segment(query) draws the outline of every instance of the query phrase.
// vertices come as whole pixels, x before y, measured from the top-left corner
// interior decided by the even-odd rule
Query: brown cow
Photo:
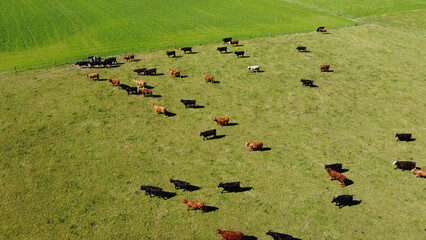
[[[218,122],[216,123],[222,126],[224,125],[222,124],[224,124],[228,125],[229,121],[229,118],[225,117],[226,118],[213,118],[213,122],[214,121]]]
[[[321,29],[319,29],[319,32],[324,33],[328,32],[327,31],[327,29],[325,28]]]
[[[128,55],[123,58],[127,61],[128,61],[132,59],[134,60],[134,54],[130,54],[132,55]]]
[[[110,82],[115,86],[120,87],[120,81],[118,79],[110,78],[109,77],[108,82]]]
[[[144,95],[144,97],[148,96],[152,96],[152,90],[148,89],[142,89],[138,91],[140,92],[139,93]]]
[[[98,82],[99,80],[99,73],[95,73],[91,74],[88,74],[85,76],[90,78],[88,79],[93,79],[97,78]]]
[[[151,105],[154,107],[154,108],[157,114],[160,113],[161,113],[165,116],[163,117],[167,116],[165,114],[166,111],[164,107],[158,106],[154,104]]]
[[[249,151],[253,149],[254,151],[254,149],[258,149],[260,151],[262,150],[263,144],[262,142],[246,142],[245,145],[249,147]]]
[[[329,180],[331,180],[335,179],[340,181],[341,183],[342,188],[346,179],[346,177],[342,174],[335,171],[330,168],[329,168],[324,169],[328,172],[331,177],[331,179]]]
[[[217,234],[221,234],[223,238],[221,239],[230,240],[239,240],[243,239],[244,235],[242,232],[236,231],[229,231],[218,229],[217,232]]]
[[[141,80],[133,79],[133,80],[137,85],[138,87],[142,86],[142,88],[145,88],[146,86],[146,82]]]
[[[326,71],[328,72],[329,70],[330,65],[320,65],[320,68],[321,72]]]
[[[177,76],[181,77],[180,72],[180,70],[174,70],[168,69],[169,73],[170,71],[171,76]]]
[[[212,84],[214,80],[214,77],[212,76],[208,76],[205,74],[203,74],[206,82],[210,81]]]
[[[188,208],[187,209],[188,212],[190,208],[196,209],[200,209],[201,210],[201,214],[203,213],[203,209],[205,205],[203,202],[192,201],[188,201],[185,199],[181,202],[187,204]]]
[[[422,170],[414,168],[411,170],[411,171],[416,174],[416,177],[426,177],[426,170]]]
[[[232,40],[234,41],[231,41],[228,43],[234,46],[238,45],[239,41],[237,40]]]

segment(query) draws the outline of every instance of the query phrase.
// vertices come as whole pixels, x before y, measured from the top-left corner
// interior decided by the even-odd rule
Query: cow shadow
[[[190,106],[187,108],[199,109],[204,108],[206,107],[201,105],[197,105],[195,106]]]
[[[201,187],[196,186],[192,185],[189,185],[183,189],[190,192],[196,191],[201,189]]]
[[[253,151],[269,151],[272,149],[268,147],[264,148],[263,147],[258,149],[253,149]]]
[[[185,75],[180,75],[179,78],[187,78],[189,76]]]
[[[319,85],[312,84],[308,86],[312,88],[317,88],[318,86]]]
[[[186,53],[189,54],[198,54],[200,52],[189,52],[191,53]]]
[[[168,192],[161,192],[161,194],[157,197],[163,198],[165,200],[175,197],[177,195],[176,193]]]
[[[172,59],[176,59],[184,57],[180,55],[176,55],[176,56],[170,58]]]
[[[229,123],[225,126],[234,126],[239,125],[239,123]]]
[[[258,238],[254,236],[248,235],[243,235],[245,236],[241,239],[248,240],[257,240]]]
[[[253,187],[240,187],[238,188],[232,189],[228,191],[222,192],[225,193],[236,193],[249,191],[253,189]]]
[[[344,186],[347,187],[345,186],[349,186],[355,183],[351,180],[347,178],[346,178],[344,182]]]
[[[220,54],[232,54],[234,52],[232,51],[229,51],[225,52]]]
[[[307,50],[305,51],[300,51],[298,52],[306,53],[310,53],[312,51]]]
[[[213,83],[220,83],[220,81],[217,81],[213,80]]]
[[[163,96],[161,95],[154,95],[153,93],[152,97],[155,98],[159,98]]]
[[[121,66],[119,65],[111,65],[107,66],[104,66],[104,68],[117,68]]]
[[[259,70],[254,73],[262,73],[266,71],[263,70]]]
[[[109,79],[98,79],[100,80],[96,80],[99,81],[107,81]]]
[[[411,142],[416,140],[416,138],[409,138],[411,139],[398,140],[400,141]]]
[[[324,70],[326,71],[321,71],[324,72],[334,72],[334,70]]]
[[[233,45],[233,47],[243,47],[245,45],[238,44],[237,45]]]
[[[141,61],[141,59],[135,59],[131,62],[137,62]]]
[[[168,117],[172,117],[176,116],[176,114],[172,112],[170,112],[166,110],[165,113],[166,116]]]
[[[146,84],[145,89],[154,89],[155,87],[147,85]]]
[[[203,211],[205,213],[212,212],[217,210],[220,208],[213,206],[204,206]]]
[[[226,136],[227,135],[217,135],[212,137],[211,137],[206,140],[220,139]]]
[[[241,58],[250,58],[250,56],[241,56],[243,57],[238,57]]]
[[[352,200],[351,202],[343,203],[340,204],[340,206],[338,206],[339,208],[340,209],[346,206],[350,207],[355,205],[359,205],[362,201],[363,200]]]
[[[342,169],[336,172],[343,173],[347,172],[350,170],[348,169]]]

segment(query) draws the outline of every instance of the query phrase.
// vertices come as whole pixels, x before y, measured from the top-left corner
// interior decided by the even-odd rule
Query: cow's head
[[[182,202],[183,203],[187,203],[188,202],[185,198]]]
[[[217,232],[217,234],[222,234],[223,231],[220,229],[218,229]]]
[[[219,183],[218,187],[224,187],[224,185],[221,181],[220,184]]]
[[[397,161],[393,162],[393,165],[396,165],[397,163]]]

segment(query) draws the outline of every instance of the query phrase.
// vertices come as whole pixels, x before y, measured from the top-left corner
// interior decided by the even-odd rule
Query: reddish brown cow
[[[416,174],[416,177],[426,177],[426,170],[422,170],[414,168],[411,170],[411,171]]]
[[[239,41],[238,40],[234,40],[229,43],[234,46],[238,45]]]
[[[320,65],[320,68],[321,72],[325,71],[329,71],[329,69],[330,65]]]
[[[341,183],[342,188],[346,179],[346,177],[342,174],[335,171],[330,168],[329,168],[324,169],[328,172],[331,178],[331,180],[335,179],[340,181]]]
[[[141,80],[133,79],[133,80],[137,85],[138,87],[142,86],[144,89],[146,86],[146,82]]]
[[[157,114],[160,113],[162,113],[164,117],[166,116],[165,113],[166,111],[164,107],[158,106],[154,104],[151,105],[154,107],[154,108]]]
[[[110,82],[115,86],[120,87],[120,81],[118,79],[110,78],[109,77],[108,82]]]
[[[128,61],[132,59],[134,60],[134,54],[130,54],[132,55],[128,55],[123,58],[127,61]]]
[[[180,70],[174,70],[168,69],[169,73],[170,71],[171,76],[177,76],[181,77],[180,72]]]
[[[321,29],[319,29],[319,32],[324,33],[328,32],[327,31],[327,29],[325,28]]]
[[[254,151],[254,149],[258,149],[260,151],[262,150],[263,144],[262,142],[246,142],[245,145],[249,147],[249,151],[253,149]]]
[[[88,79],[95,79],[96,78],[99,82],[99,73],[94,73],[92,74],[88,74],[85,76],[90,78]]]
[[[181,202],[187,204],[188,208],[187,209],[188,212],[190,208],[196,209],[200,209],[201,210],[201,214],[203,213],[203,209],[205,205],[203,202],[192,201],[188,201],[185,199]]]
[[[227,240],[239,240],[243,239],[244,235],[242,232],[236,231],[230,231],[218,229],[217,232],[217,234],[221,234],[222,235],[222,239]]]
[[[205,74],[203,74],[206,82],[210,81],[212,84],[214,80],[214,77],[212,76],[208,76]]]
[[[142,89],[138,91],[140,92],[139,93],[144,95],[144,97],[148,96],[152,96],[152,90],[148,89]]]
[[[229,118],[225,117],[226,118],[213,118],[213,122],[214,121],[218,122],[216,123],[222,126],[224,125],[222,124],[224,124],[228,125],[229,121]]]

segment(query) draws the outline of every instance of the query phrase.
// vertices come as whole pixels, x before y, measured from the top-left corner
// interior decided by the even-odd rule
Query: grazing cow
[[[109,82],[113,84],[115,86],[120,87],[120,81],[118,79],[110,78],[109,77],[108,82]]]
[[[142,72],[143,74],[146,70],[146,68],[138,68],[140,69],[136,69],[133,71],[139,74],[137,75],[141,75]]]
[[[98,56],[92,56],[88,57],[89,62],[101,62],[101,58]]]
[[[145,88],[147,86],[145,81],[134,79],[133,80],[137,85],[138,87],[142,86],[142,88]]]
[[[328,72],[330,67],[330,65],[320,65],[320,70],[321,72],[326,71]]]
[[[173,76],[177,76],[181,77],[180,72],[180,70],[174,70],[168,69],[168,70],[172,77]]]
[[[212,120],[216,122],[220,125],[223,126],[223,124],[224,124],[228,125],[229,121],[229,118],[227,117],[223,118],[213,118]]]
[[[244,57],[244,51],[235,51],[234,53],[236,54],[239,59],[240,56]]]
[[[318,32],[322,29],[325,29],[325,27],[318,27],[316,31]]]
[[[175,189],[182,189],[186,190],[186,188],[187,188],[191,185],[187,182],[178,180],[169,179],[171,180],[169,181],[175,185]]]
[[[85,76],[90,78],[88,79],[95,79],[96,78],[99,82],[99,73],[94,73],[92,74],[88,74]]]
[[[106,66],[107,65],[114,65],[112,64],[117,63],[116,59],[114,56],[113,58],[109,58],[104,60],[103,62],[102,60],[102,65]]]
[[[270,235],[275,240],[290,240],[295,239],[290,235],[276,232],[272,232],[270,229],[266,234],[266,235]]]
[[[216,129],[212,129],[212,130],[205,131],[200,133],[200,136],[203,136],[203,140],[204,140],[210,136],[213,136],[213,138],[216,137]]]
[[[138,91],[140,92],[139,93],[144,95],[144,97],[151,96],[151,97],[153,96],[152,91],[153,90],[147,89],[142,89]]]
[[[217,234],[221,234],[223,240],[242,240],[244,236],[245,235],[241,232],[237,231],[229,231],[218,229],[217,232]]]
[[[240,183],[243,184],[240,182],[234,182],[222,183],[222,182],[217,186],[222,188],[223,188],[223,189],[221,193],[223,193],[225,191],[230,192],[234,192],[239,190],[240,188]]]
[[[127,61],[128,61],[132,59],[134,60],[134,56],[135,58],[134,54],[130,54],[132,55],[128,55],[123,58]]]
[[[327,31],[327,29],[325,28],[323,29],[319,29],[319,32],[322,33],[326,33]]]
[[[200,209],[201,210],[201,214],[203,213],[203,209],[205,206],[206,205],[202,202],[192,201],[188,201],[185,199],[181,202],[187,204],[188,208],[187,209],[188,212],[190,208],[196,209]]]
[[[146,186],[142,185],[141,187],[141,191],[142,190],[146,191],[146,195],[150,195],[151,198],[153,194],[155,196],[161,197],[162,193],[163,193],[163,189],[158,187]]]
[[[121,85],[121,88],[125,90],[126,92],[127,90],[128,95],[131,93],[137,94],[137,92],[138,88],[136,87],[132,87],[125,85]]]
[[[205,79],[205,83],[206,82],[210,81],[213,85],[214,79],[214,77],[212,76],[208,76],[205,74],[203,74]]]
[[[194,106],[194,108],[196,104],[196,100],[187,100],[182,99],[180,100],[185,106],[186,109],[188,106]]]
[[[422,170],[414,168],[411,170],[411,171],[416,174],[416,177],[426,177],[426,170]]]
[[[227,50],[227,47],[218,47],[217,50],[221,52],[219,53],[225,52],[226,54]]]
[[[342,170],[342,164],[340,163],[337,163],[333,164],[325,165],[325,168],[323,169],[329,168],[337,172],[341,172]]]
[[[404,170],[411,170],[416,167],[416,162],[408,161],[397,161],[393,162],[393,164],[396,165],[395,169],[398,168]]]
[[[407,141],[411,140],[412,136],[412,134],[401,133],[401,134],[398,133],[394,136],[398,138],[397,141]]]
[[[339,206],[337,207],[342,208],[345,206],[350,205],[353,201],[353,195],[341,195],[337,197],[333,197],[333,201],[332,199],[331,203],[335,203],[335,206]]]
[[[151,105],[154,107],[154,108],[157,114],[160,113],[162,113],[164,117],[166,116],[165,112],[166,112],[165,108],[160,106],[158,106],[154,104]]]
[[[225,43],[231,42],[232,40],[232,38],[230,37],[228,38],[224,38],[223,41]]]
[[[184,51],[185,55],[187,52],[192,53],[192,47],[184,47],[180,49],[182,50],[180,51]]]
[[[256,149],[260,151],[262,150],[263,144],[262,142],[246,142],[245,145],[249,147],[249,151],[253,149],[254,150]]]
[[[76,62],[75,65],[79,65],[80,69],[81,68],[85,66],[87,67],[89,63],[88,61],[78,61],[80,62]]]
[[[301,51],[306,52],[306,46],[299,46],[296,48],[300,53]]]
[[[302,80],[300,81],[304,86],[308,86],[312,87],[313,85],[313,80],[300,79]]]
[[[329,168],[324,169],[328,172],[331,178],[331,180],[335,179],[340,181],[341,182],[341,186],[342,188],[346,179],[346,177],[342,174],[335,171],[330,168]]]
[[[151,68],[153,69],[148,69],[144,71],[144,75],[152,75],[150,74],[156,75],[157,71],[157,69],[155,68]]]
[[[173,56],[171,57],[176,57],[175,53],[176,55],[175,51],[167,51],[167,53],[166,53],[168,57]]]
[[[260,67],[258,66],[248,66],[248,68],[247,69],[252,71],[253,73],[254,71],[259,72],[260,71]]]
[[[231,41],[228,43],[234,46],[237,46],[239,42],[238,40],[233,40],[235,41]]]
[[[100,61],[89,61],[88,64],[89,64],[91,68],[103,66],[103,63]]]

